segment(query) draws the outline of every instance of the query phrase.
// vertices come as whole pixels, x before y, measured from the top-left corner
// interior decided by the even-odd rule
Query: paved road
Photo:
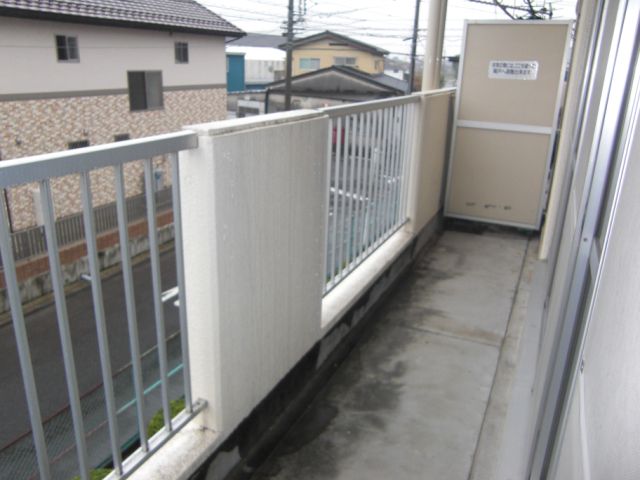
[[[32,357],[43,419],[47,419],[68,406],[68,399],[55,309],[52,305],[29,315],[26,319]],[[0,403],[4,408],[0,409],[0,450],[30,430],[26,403],[14,337],[11,325],[0,328]],[[81,394],[90,392],[102,383],[91,291],[89,286],[67,297],[67,302],[79,384]],[[130,361],[127,324],[122,276],[119,274],[103,281],[103,289],[112,367],[114,373],[126,366]],[[156,345],[156,337],[149,260],[134,267],[134,277],[141,352],[147,351]],[[176,286],[175,259],[172,251],[161,255],[162,290]],[[178,310],[168,301],[164,308],[167,337],[178,331]]]

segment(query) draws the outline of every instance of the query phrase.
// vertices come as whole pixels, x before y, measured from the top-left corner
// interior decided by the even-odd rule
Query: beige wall
[[[330,45],[330,40],[324,40],[305,45],[293,51],[293,75],[299,75],[313,70],[300,70],[300,58],[316,58],[320,60],[320,68],[327,68],[334,65],[334,57],[355,57],[357,68],[367,73],[374,74],[384,73],[384,57],[380,55],[376,55],[349,47],[345,47]],[[376,59],[379,63],[376,69]]]
[[[172,86],[226,84],[224,37],[179,33],[20,19],[0,17],[0,63],[4,72],[10,71],[12,75],[0,75],[0,95],[114,89],[127,89],[127,70],[163,70],[163,86]],[[55,46],[55,35],[78,36],[79,62],[58,62]],[[174,45],[175,41],[186,41],[189,45],[189,64],[175,64]]]
[[[411,234],[418,234],[429,224],[442,208],[442,196],[444,185],[443,179],[446,165],[452,107],[455,90],[451,89],[442,89],[422,93],[419,103],[413,104],[410,118],[414,130],[409,134],[414,136],[414,141],[410,174],[408,198],[408,213],[409,223],[406,227]]]
[[[566,22],[480,22],[467,24],[456,122],[445,213],[450,216],[535,229],[540,227],[547,179],[560,105],[559,101],[566,64],[565,47],[569,39],[570,24]],[[538,65],[537,75],[528,81],[518,78],[496,78],[490,74],[489,67],[492,61],[535,61]]]

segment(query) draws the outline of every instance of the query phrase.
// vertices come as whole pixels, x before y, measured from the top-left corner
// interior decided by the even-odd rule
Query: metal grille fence
[[[328,177],[327,204],[325,294],[333,288],[359,265],[406,221],[406,200],[413,133],[418,111],[419,97],[408,96],[391,99],[323,109],[330,117],[327,168]]]
[[[43,254],[47,252],[44,226],[38,226],[12,233],[11,238],[15,260],[19,261]],[[63,246],[84,240],[84,230],[82,214],[78,213],[57,219],[55,223],[55,227],[58,245]],[[116,202],[99,206],[94,209],[96,233],[100,234],[118,228]],[[128,219],[131,223],[146,217],[146,207],[145,194],[130,197],[126,199],[126,206]],[[171,188],[165,188],[156,192],[156,203],[158,211],[166,211],[172,207]]]
[[[179,181],[179,166],[177,152],[197,146],[197,137],[192,131],[175,133],[7,161],[0,163],[0,189],[35,182],[39,185],[46,243],[69,406],[66,434],[72,438],[77,459],[77,472],[82,480],[88,480],[94,464],[88,438],[95,429],[81,399],[65,293],[51,189],[51,178],[79,173],[82,204],[82,229],[86,238],[91,290],[101,379],[100,395],[91,400],[99,403],[106,414],[104,434],[111,456],[111,463],[118,477],[125,477],[131,472],[201,408],[203,402],[193,402],[191,396],[187,341]],[[149,251],[153,295],[151,308],[155,322],[158,368],[158,389],[165,427],[151,438],[147,438],[144,410],[145,394],[137,315],[137,309],[146,299],[136,302],[132,269],[131,251],[124,247],[121,254],[123,287],[126,309],[128,346],[131,356],[131,373],[130,382],[136,413],[134,422],[141,447],[124,460],[118,419],[119,407],[116,397],[120,384],[112,373],[107,321],[97,252],[97,232],[112,225],[118,229],[120,245],[129,246],[128,228],[129,212],[126,204],[123,164],[144,159],[145,198],[144,202],[149,231]],[[161,290],[160,257],[156,225],[157,205],[152,157],[168,154],[172,172],[172,198],[175,232],[175,259],[178,296],[181,357],[185,404],[185,412],[172,419],[169,402],[169,378],[171,374]],[[16,272],[14,250],[6,216],[6,202],[4,196],[0,196],[0,248],[21,374],[24,386],[38,473],[42,479],[52,478],[52,465],[59,447],[44,428],[29,339],[22,308]],[[112,168],[115,175],[116,200],[115,205],[117,221],[113,222],[113,216],[94,214],[89,171],[106,167]]]

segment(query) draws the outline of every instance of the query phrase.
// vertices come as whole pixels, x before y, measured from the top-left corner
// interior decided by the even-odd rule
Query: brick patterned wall
[[[88,140],[93,145],[112,142],[114,135],[128,133],[132,139],[180,130],[185,125],[226,119],[226,89],[200,89],[164,92],[164,109],[158,110],[130,112],[128,94],[0,102],[0,153],[3,160],[68,149],[69,141]],[[9,190],[9,199],[13,228],[17,230],[34,226],[36,222],[33,194],[36,184],[18,186]],[[78,176],[72,175],[51,180],[56,216],[61,217],[81,211],[79,181]],[[114,201],[115,197],[113,170],[107,168],[92,172],[91,177],[93,199],[95,206]],[[127,196],[138,194],[144,190],[141,161],[125,165],[126,190]],[[157,168],[164,171],[165,185],[170,177],[165,160],[160,158],[153,160]]]

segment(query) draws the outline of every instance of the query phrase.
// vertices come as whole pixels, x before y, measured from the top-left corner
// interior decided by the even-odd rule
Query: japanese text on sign
[[[489,78],[496,79],[527,80],[536,80],[538,73],[538,61],[489,61]]]

